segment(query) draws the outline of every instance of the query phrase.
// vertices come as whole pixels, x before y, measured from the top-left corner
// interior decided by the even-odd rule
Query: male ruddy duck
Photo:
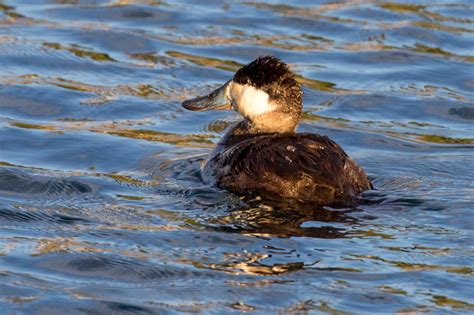
[[[343,150],[340,146],[325,136],[306,133],[295,133],[302,111],[302,89],[287,64],[272,56],[264,56],[257,59],[238,70],[233,78],[209,95],[185,101],[181,104],[188,110],[199,111],[214,109],[233,109],[245,118],[233,126],[219,142],[207,159],[202,170],[203,178],[208,179],[212,178],[217,186],[239,194],[257,195],[267,199],[275,200],[290,199],[300,202],[323,206],[346,206],[355,204],[358,194],[372,187],[365,173]]]

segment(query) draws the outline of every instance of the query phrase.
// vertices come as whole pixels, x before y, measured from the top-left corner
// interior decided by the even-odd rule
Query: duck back
[[[300,134],[277,134],[250,135],[233,137],[218,147],[208,160],[203,170],[207,175],[214,176],[217,186],[239,194],[254,195],[273,200],[286,199],[293,199],[299,202],[317,205],[340,206],[347,206],[354,205],[357,195],[372,187],[365,173],[344,151],[340,146],[325,136],[304,133]]]

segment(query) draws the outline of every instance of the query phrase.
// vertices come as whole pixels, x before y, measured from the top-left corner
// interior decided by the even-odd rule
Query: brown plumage
[[[355,164],[339,146],[327,137],[313,134],[267,134],[261,135],[242,137],[232,145],[220,144],[221,149],[216,151],[210,158],[206,164],[203,171],[213,176],[218,186],[240,194],[248,194],[257,195],[267,199],[277,200],[283,198],[293,199],[299,202],[321,205],[342,206],[353,205],[356,201],[355,196],[372,186],[361,168]]]
[[[287,65],[275,58],[267,56],[259,58],[239,70],[231,81],[209,95],[184,102],[183,106],[188,109],[196,110],[233,108],[245,118],[231,128],[209,156],[202,170],[203,177],[214,181],[217,186],[239,194],[252,195],[274,200],[289,199],[299,202],[322,206],[349,206],[355,204],[360,193],[372,187],[370,182],[364,172],[343,150],[340,146],[325,136],[305,133],[301,134],[295,133],[302,109],[302,90]]]

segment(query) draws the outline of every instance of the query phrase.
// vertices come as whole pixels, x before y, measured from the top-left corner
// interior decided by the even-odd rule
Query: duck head
[[[285,133],[295,131],[300,118],[302,109],[302,90],[294,75],[289,69],[287,64],[272,56],[263,56],[242,67],[237,71],[232,79],[208,95],[184,101],[181,105],[186,109],[195,111],[233,109],[243,116],[250,128],[256,132]]]

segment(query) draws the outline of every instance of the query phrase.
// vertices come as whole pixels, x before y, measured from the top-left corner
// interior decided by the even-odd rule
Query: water
[[[140,314],[186,312],[341,313],[457,313],[474,311],[473,277],[474,273],[474,154],[474,4],[471,0],[400,2],[350,1],[292,2],[262,1],[256,2],[121,0],[9,0],[0,2],[0,301],[2,314],[101,313]],[[199,113],[182,110],[180,101],[205,93],[231,78],[237,68],[266,53],[284,59],[298,75],[304,90],[304,116],[298,131],[329,135],[366,169],[377,190],[366,193],[367,202],[354,209],[287,209],[256,200],[247,200],[204,184],[199,177],[199,165],[229,124],[239,119],[236,113],[223,111]]]

